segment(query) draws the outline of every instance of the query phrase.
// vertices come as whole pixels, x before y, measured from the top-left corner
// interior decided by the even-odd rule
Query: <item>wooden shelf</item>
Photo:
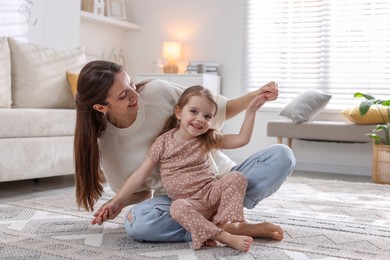
[[[81,15],[81,21],[89,22],[97,24],[100,24],[107,25],[115,27],[120,28],[126,31],[136,30],[140,30],[141,28],[139,25],[125,21],[112,18],[104,16],[96,15],[92,13],[85,11],[81,10],[80,17]]]
[[[198,85],[207,86],[207,88],[216,94],[221,94],[221,80],[219,75],[209,74],[162,74],[147,73],[143,74],[139,74],[136,79],[138,83],[144,80],[155,79],[159,79],[169,81],[180,85],[190,87],[188,86]]]

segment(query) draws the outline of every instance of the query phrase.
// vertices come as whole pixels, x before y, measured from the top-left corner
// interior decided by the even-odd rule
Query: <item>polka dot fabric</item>
[[[158,137],[149,150],[149,156],[151,159],[159,164],[159,170],[163,184],[168,196],[173,199],[186,198],[197,192],[209,182],[216,180],[216,178],[208,159],[201,152],[201,143],[196,139],[183,143],[176,141],[173,137],[174,128],[172,130]]]
[[[244,195],[246,190],[247,184],[246,178],[240,172],[235,172],[224,176],[221,180],[216,180],[208,184],[201,190],[189,198],[176,200],[172,202],[170,212],[173,218],[187,230],[191,232],[194,248],[199,249],[208,240],[222,231],[221,226],[228,222],[244,222],[243,203]]]
[[[159,164],[161,177],[164,187],[168,195],[174,200],[171,206],[170,212],[173,218],[187,230],[191,232],[195,250],[201,248],[203,244],[214,236],[222,231],[221,226],[228,222],[244,222],[243,201],[247,185],[247,181],[244,175],[238,172],[231,173],[218,180],[216,178],[208,159],[201,152],[201,142],[196,139],[191,140],[185,143],[180,143],[173,138],[174,129],[157,138],[155,142],[149,150],[148,155],[150,158]]]

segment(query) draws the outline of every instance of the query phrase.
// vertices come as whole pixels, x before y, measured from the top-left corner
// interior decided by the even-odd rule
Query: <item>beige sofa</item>
[[[8,181],[74,174],[73,155],[73,136],[75,124],[75,117],[74,100],[66,76],[66,72],[80,69],[85,63],[85,53],[82,47],[70,50],[57,50],[31,44],[24,43],[14,39],[2,37],[0,41],[0,169],[0,182]]]

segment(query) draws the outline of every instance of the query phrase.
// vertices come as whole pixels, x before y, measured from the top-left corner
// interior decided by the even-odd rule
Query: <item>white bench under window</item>
[[[372,139],[364,134],[371,132],[374,127],[373,125],[362,125],[351,123],[331,121],[310,121],[299,124],[289,121],[281,121],[269,121],[267,127],[267,136],[272,137],[276,137],[278,143],[283,143],[283,138],[287,138],[287,145],[292,148],[292,140],[297,139],[313,141],[341,142],[350,143],[370,143]]]

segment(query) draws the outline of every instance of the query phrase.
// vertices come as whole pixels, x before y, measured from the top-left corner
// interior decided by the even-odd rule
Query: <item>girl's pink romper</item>
[[[222,231],[221,227],[228,222],[244,222],[243,201],[247,185],[247,181],[244,175],[238,172],[232,172],[217,180],[207,157],[202,155],[201,150],[201,142],[196,138],[184,143],[180,143],[173,138],[173,134],[176,129],[173,129],[158,137],[149,150],[148,155],[151,159],[159,164],[162,181],[168,196],[174,200],[171,205],[170,212],[173,218],[187,230],[191,233],[195,249],[199,249],[205,242]]]

